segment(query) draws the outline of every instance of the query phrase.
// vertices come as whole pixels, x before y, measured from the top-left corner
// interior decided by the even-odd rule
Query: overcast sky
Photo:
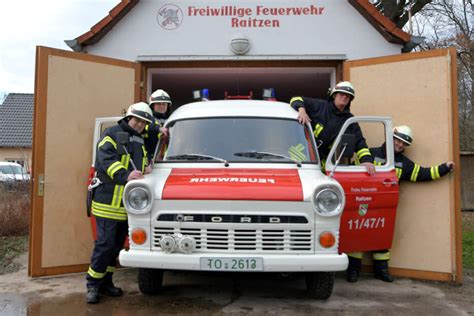
[[[13,92],[34,93],[35,49],[37,45],[52,47],[72,51],[63,41],[75,38],[90,30],[92,26],[103,18],[121,0],[0,0],[0,100],[3,93]]]

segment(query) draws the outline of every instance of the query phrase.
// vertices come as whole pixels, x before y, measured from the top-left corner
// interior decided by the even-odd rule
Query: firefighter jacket
[[[152,123],[148,124],[145,128],[143,135],[145,141],[145,145],[148,155],[147,159],[152,160],[157,145],[161,136],[160,132],[160,128],[163,127],[165,122],[168,117],[167,113],[161,114],[163,113],[153,112],[154,116]]]
[[[293,97],[290,102],[291,106],[298,111],[299,108],[304,107],[311,120],[311,125],[318,147],[321,159],[326,159],[335,140],[345,121],[354,116],[350,112],[349,104],[342,112],[338,110],[332,101],[305,97]],[[355,146],[357,157],[360,163],[369,162],[373,162],[371,155],[359,125],[356,123],[350,125],[346,132],[355,136],[356,142]]]
[[[415,163],[407,157],[402,153],[395,153],[395,158],[396,175],[399,180],[409,180],[413,182],[428,181],[439,179],[447,174],[451,171],[447,164],[445,163],[436,166],[428,167],[423,167]],[[386,147],[384,143],[381,147],[373,148],[369,149],[371,153],[374,158],[375,165],[381,165],[385,164],[386,160]]]
[[[106,129],[97,145],[97,151],[95,165],[95,169],[97,173],[97,177],[101,180],[102,184],[97,187],[92,202],[92,214],[97,217],[119,221],[127,221],[127,215],[122,201],[123,191],[129,175],[134,169],[131,161],[132,159],[137,169],[143,173],[147,164],[146,151],[143,138],[132,128],[128,124],[123,118],[117,125],[110,127]],[[128,146],[119,144],[117,137],[118,132],[126,132],[129,136],[129,141]],[[128,154],[124,151],[118,151],[126,147]]]

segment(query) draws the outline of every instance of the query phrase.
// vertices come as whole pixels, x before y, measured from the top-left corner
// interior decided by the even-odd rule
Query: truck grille
[[[313,248],[313,232],[310,230],[268,229],[220,229],[198,228],[183,228],[161,227],[154,227],[153,248],[159,250],[160,246],[159,242],[162,236],[169,234],[180,233],[184,235],[192,236],[196,241],[196,251],[209,252],[220,252],[224,251],[235,252],[243,251],[248,252],[311,252]]]

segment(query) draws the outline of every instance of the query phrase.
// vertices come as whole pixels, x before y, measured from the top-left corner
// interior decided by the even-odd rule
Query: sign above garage
[[[204,6],[187,6],[187,17],[228,17],[231,28],[241,28],[262,27],[278,28],[282,25],[280,17],[287,16],[316,16],[324,14],[325,7],[320,7],[313,5],[306,6],[270,7],[262,5],[255,5],[250,7],[232,6],[222,6],[218,7]],[[170,13],[177,18],[176,21],[179,21],[179,12],[182,15],[181,9],[173,5],[166,5],[158,11],[159,17],[164,17]],[[164,26],[171,24],[178,25],[170,19],[165,19],[161,25]]]
[[[256,1],[247,0],[233,1],[177,1],[151,0],[133,1],[123,1],[112,10],[108,16],[92,27],[90,31],[66,43],[76,51],[86,51],[92,54],[134,61],[173,60],[190,60],[204,58],[208,60],[231,59],[285,59],[336,60],[374,57],[398,54],[411,40],[411,36],[399,29],[387,19],[366,0],[337,0],[275,1],[264,0]],[[231,44],[236,42],[244,46],[234,50]]]

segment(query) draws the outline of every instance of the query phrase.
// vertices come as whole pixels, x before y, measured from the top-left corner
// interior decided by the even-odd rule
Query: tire
[[[163,270],[154,269],[138,268],[138,283],[139,289],[143,294],[150,295],[156,295],[162,288],[163,274]]]
[[[324,300],[329,298],[331,296],[334,284],[335,276],[335,272],[311,272],[306,274],[306,285],[308,293],[311,298]]]

